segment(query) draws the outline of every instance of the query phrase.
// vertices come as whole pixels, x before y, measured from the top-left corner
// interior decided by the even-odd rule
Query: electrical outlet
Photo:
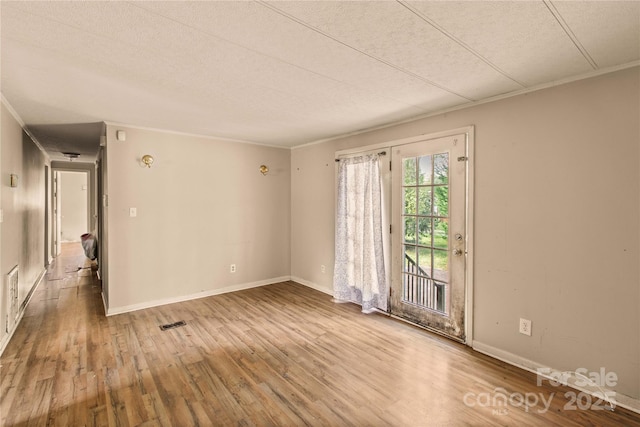
[[[133,207],[130,207],[129,212],[129,216],[132,217],[136,217],[137,215],[137,208]]]
[[[236,264],[231,264],[230,267],[230,273],[235,273],[236,271]]]
[[[519,332],[524,335],[531,336],[532,332],[532,324],[531,320],[520,318],[519,328]]]
[[[320,267],[321,273],[325,273],[326,271],[325,265],[321,265]]]

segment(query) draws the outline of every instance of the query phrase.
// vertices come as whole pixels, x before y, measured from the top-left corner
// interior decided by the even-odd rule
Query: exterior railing
[[[417,264],[409,255],[405,253],[403,288],[403,301],[439,311],[444,312],[445,283],[435,282],[428,273]]]

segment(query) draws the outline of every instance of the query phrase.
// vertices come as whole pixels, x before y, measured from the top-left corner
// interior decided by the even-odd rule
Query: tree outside
[[[405,159],[403,163],[404,183],[404,240],[406,244],[417,245],[411,251],[407,246],[405,252],[422,268],[431,273],[431,265],[433,261],[433,270],[448,271],[448,216],[449,212],[448,181],[448,173],[449,165],[448,152],[432,155]],[[436,276],[441,275],[433,271]]]

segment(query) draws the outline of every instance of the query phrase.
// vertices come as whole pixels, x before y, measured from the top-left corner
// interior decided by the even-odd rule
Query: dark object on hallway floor
[[[93,234],[89,233],[84,233],[86,234],[81,235],[81,241],[84,252],[87,258],[93,261],[97,258],[98,250],[97,242],[97,238]]]

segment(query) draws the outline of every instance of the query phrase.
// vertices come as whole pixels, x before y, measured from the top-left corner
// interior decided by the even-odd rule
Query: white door
[[[45,269],[49,264],[50,238],[50,220],[49,191],[50,191],[49,184],[49,166],[45,165],[44,168],[44,186],[45,190],[44,193],[45,197],[44,202],[45,213],[44,222],[44,265]]]
[[[398,146],[392,148],[392,276],[390,306],[391,313],[459,340],[465,341],[465,282],[467,230],[466,226],[466,134],[460,134]]]
[[[61,197],[62,199],[61,190],[60,179],[61,177],[60,172],[56,171],[54,173],[54,240],[54,256],[57,257],[61,252],[61,224],[62,220],[61,213]]]

